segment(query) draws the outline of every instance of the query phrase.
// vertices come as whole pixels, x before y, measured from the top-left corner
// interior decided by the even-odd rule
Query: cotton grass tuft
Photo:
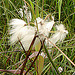
[[[35,41],[33,46],[34,48],[36,44],[37,45],[40,41],[40,40],[44,40],[44,37],[40,34],[42,34],[47,37],[49,36],[49,32],[50,32],[55,22],[54,21],[54,16],[53,18],[52,16],[53,20],[49,21],[51,22],[47,21],[46,21],[42,19],[39,17],[37,19],[36,17],[37,25],[36,22],[34,27],[32,26],[27,26],[27,23],[24,21],[20,19],[14,19],[10,20],[9,27],[10,25],[11,29],[9,33],[11,36],[10,35],[10,40],[11,44],[15,44],[18,40],[20,40],[24,47],[26,51],[28,50],[31,43],[34,37],[36,32],[38,33],[36,34],[40,37],[38,39],[37,37]],[[64,25],[62,24],[58,25],[56,25],[56,29],[57,29],[56,33],[54,34],[50,37],[50,41],[54,43],[54,45],[57,41],[61,41],[64,40],[66,36],[68,33],[67,29],[66,31]],[[46,45],[49,46],[47,45],[52,46],[53,46],[51,43],[46,40]],[[35,26],[38,26],[38,30],[37,32],[37,27]]]
[[[12,28],[11,29],[9,34],[11,34],[10,38],[10,42],[11,44],[15,44],[18,40],[22,40],[21,41],[23,45],[26,50],[27,51],[30,45],[32,40],[33,40],[35,34],[36,28],[31,26],[25,26],[26,24],[26,22],[22,20],[18,19],[14,19],[10,20],[9,26],[10,24]]]
[[[56,30],[55,34],[52,35],[49,39],[51,42],[55,44],[56,43],[59,41],[63,41],[68,33],[67,29],[66,31],[64,25],[62,24],[58,25],[56,25],[57,32]],[[46,45],[50,46],[51,48],[53,45],[51,43],[46,40]]]

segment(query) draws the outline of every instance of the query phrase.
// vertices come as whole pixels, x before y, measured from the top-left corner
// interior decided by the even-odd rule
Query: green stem
[[[45,51],[47,54],[47,56],[55,69],[58,75],[60,75],[57,69],[50,56],[47,49],[46,48],[45,44],[44,46]]]
[[[62,0],[58,0],[58,5],[59,17],[59,22],[60,24],[60,20],[61,12]]]
[[[42,0],[42,14],[41,18],[43,18],[43,12],[44,0]]]

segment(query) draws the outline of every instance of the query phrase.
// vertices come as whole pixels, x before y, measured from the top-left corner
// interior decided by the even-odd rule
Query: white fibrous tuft
[[[22,37],[21,41],[26,51],[28,50],[33,39],[35,35],[36,28],[35,27],[27,26],[26,28],[25,26],[23,38]]]
[[[38,17],[39,18],[36,18],[38,25],[41,21],[41,23],[44,23],[44,20],[42,18]]]
[[[26,22],[22,20],[18,19],[12,19],[12,21],[11,19],[9,24],[11,27],[11,29],[9,34],[11,34],[11,38],[10,36],[11,40],[10,38],[11,43],[15,43],[13,42],[17,41],[17,37],[20,37],[21,34],[24,30],[24,25],[26,25]],[[14,39],[14,37],[15,37],[15,38]]]
[[[12,19],[9,24],[9,25],[13,26],[12,27],[9,33],[10,35],[11,33],[10,40],[11,44],[15,44],[19,39],[21,41],[26,51],[27,51],[33,39],[35,34],[36,28],[31,26],[25,26],[26,22],[22,20],[18,19]]]
[[[62,24],[61,24],[57,26],[56,24],[57,32],[56,34],[59,33],[59,40],[62,41],[63,41],[68,33],[67,29],[66,31],[64,25]]]
[[[61,67],[58,68],[59,73],[61,73],[63,70],[63,68]]]
[[[18,27],[19,28],[24,26],[25,24],[26,26],[26,22],[20,19],[14,19],[10,20],[10,21],[9,25],[11,25],[13,29],[14,28],[17,29],[14,27]]]
[[[41,34],[43,34],[48,37],[49,33],[52,28],[54,24],[54,20],[50,21],[51,22],[46,22],[42,19],[39,17],[37,18],[36,19],[37,23],[39,32]]]
[[[63,24],[59,24],[61,25],[56,25],[57,32],[56,30],[55,34],[52,35],[49,39],[51,42],[55,44],[56,43],[59,41],[63,41],[68,33],[67,29],[66,31],[65,28]],[[46,40],[46,45],[53,46],[51,43]]]
[[[46,29],[50,32],[55,22],[54,23],[54,19],[53,21],[45,23],[46,25]]]
[[[42,34],[47,37],[49,36],[49,33],[53,26],[55,22],[54,22],[54,17],[52,17],[53,19],[53,20],[52,20],[49,22],[48,22],[44,20],[39,17],[37,18],[36,19],[38,28],[38,32],[37,29],[37,27],[36,26],[32,27],[34,26],[29,26],[25,25],[28,24],[24,21],[20,19],[14,19],[10,20],[9,27],[10,25],[11,29],[9,33],[11,36],[10,35],[10,40],[11,44],[15,44],[18,40],[20,40],[24,47],[26,51],[28,50],[33,39],[35,35],[35,34],[37,30],[37,34],[39,37],[38,39],[37,37],[35,41],[33,46],[34,48],[36,44],[37,45],[40,41],[41,39],[41,41],[45,39],[44,38],[41,34]],[[66,31],[64,25],[62,24],[59,25],[56,25],[56,29],[57,29],[56,33],[52,35],[49,39],[51,42],[55,44],[57,41],[61,41],[64,40],[64,39],[68,33],[67,29]],[[50,45],[48,46],[53,46],[50,42],[46,40],[46,44]]]
[[[11,19],[9,24],[11,27],[11,29],[9,33],[11,36],[10,35],[10,40],[11,44],[15,44],[19,39],[21,41],[26,51],[28,50],[31,43],[34,37],[36,31],[36,27],[28,26],[26,26],[26,22],[22,20],[18,19],[12,19],[12,21]],[[54,23],[54,20],[53,20],[50,22],[44,22],[44,20],[39,17],[37,18],[36,18],[38,26],[39,33],[38,34],[40,38],[42,41],[44,38],[44,37],[39,35],[40,34],[44,34],[46,36],[50,35],[49,34],[50,29],[51,30]],[[40,42],[39,38],[36,38],[34,45],[35,48],[35,45],[39,43]]]

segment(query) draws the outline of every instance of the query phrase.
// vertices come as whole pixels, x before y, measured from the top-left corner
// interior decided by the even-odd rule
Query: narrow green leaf
[[[33,12],[34,12],[34,6],[31,0],[28,1],[30,2]]]
[[[46,48],[45,44],[44,46],[45,52],[47,53],[47,57],[48,57],[52,65],[56,71],[58,75],[60,75],[60,74],[57,69],[55,65],[50,56],[47,49]]]
[[[58,5],[59,17],[59,22],[60,24],[60,20],[61,12],[62,0],[58,0]]]
[[[38,9],[39,4],[39,0],[36,0],[36,4],[35,8],[36,18],[39,17],[39,7]]]

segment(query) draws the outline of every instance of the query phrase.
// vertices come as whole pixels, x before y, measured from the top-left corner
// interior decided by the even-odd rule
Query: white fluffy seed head
[[[57,30],[59,34],[59,40],[62,41],[63,41],[68,33],[67,29],[66,31],[64,25],[62,24],[58,25],[59,26],[56,25]]]
[[[50,33],[50,31],[52,28],[55,22],[53,21],[55,20],[45,23],[46,24],[46,28]]]
[[[11,44],[15,44],[18,40],[20,40],[24,47],[26,51],[28,50],[31,43],[34,37],[36,30],[36,28],[31,26],[25,26],[26,22],[22,20],[18,19],[12,19],[9,24],[9,25],[13,26],[12,27],[9,33],[10,34],[11,34],[10,38],[10,42]]]
[[[68,34],[68,33],[67,29],[66,31],[64,25],[62,24],[58,25],[56,25],[56,29],[61,32],[64,33]]]
[[[33,39],[35,35],[36,28],[34,27],[28,26],[26,27],[28,28],[23,31],[27,33],[24,33],[24,36],[21,40],[22,43],[26,51],[28,50]]]
[[[17,42],[18,40],[22,40],[21,41],[23,45],[27,52],[27,50],[28,50],[31,43],[34,37],[36,31],[36,27],[29,26],[25,26],[26,24],[26,22],[22,20],[18,19],[14,19],[10,20],[9,26],[10,25],[11,26],[11,30],[10,30],[9,34],[11,34],[10,39],[11,44],[13,44]],[[54,18],[53,20],[49,22],[45,22],[44,20],[39,17],[37,18],[36,18],[38,26],[39,34],[43,34],[43,35],[48,37],[49,33],[49,32],[52,28],[54,23]],[[64,25],[62,24],[59,25],[56,25],[57,32],[50,37],[50,41],[54,43],[54,45],[57,41],[61,41],[64,40],[64,39],[68,33],[67,29],[66,31]],[[37,44],[39,44],[37,43],[41,41],[37,38],[35,41],[34,46]],[[50,42],[46,41],[46,44],[50,45],[48,46],[53,46]],[[43,36],[39,35],[40,39],[42,40],[45,38]]]
[[[61,73],[63,70],[63,68],[61,67],[58,68],[59,73]]]
[[[28,26],[26,26],[26,22],[20,19],[12,19],[12,21],[11,19],[9,24],[11,27],[11,29],[9,33],[11,36],[10,35],[10,40],[11,44],[15,44],[18,40],[20,40],[24,47],[26,51],[28,50],[31,43],[34,37],[36,31],[36,27]],[[39,34],[45,34],[43,35],[48,36],[49,35],[49,31],[52,29],[54,22],[54,20],[53,20],[50,22],[44,22],[44,20],[39,17],[37,18],[36,18],[38,26]],[[35,48],[35,45],[39,44],[37,43],[41,41],[37,38],[35,41],[34,45],[33,45]],[[39,35],[40,39],[42,40],[45,38],[43,36]]]
[[[41,21],[41,23],[44,23],[44,20],[42,18],[38,17],[39,18],[36,18],[38,25]]]
[[[65,28],[63,24],[59,24],[61,25],[56,25],[57,32],[56,30],[55,34],[52,35],[49,40],[53,43],[55,44],[56,43],[59,41],[63,41],[68,33],[67,29],[66,31]],[[46,45],[51,46],[52,48],[53,45],[49,42],[46,40]]]
[[[20,19],[13,19],[9,21],[11,22],[8,24],[12,26],[12,28],[18,27],[22,27],[27,24],[26,23],[26,22]]]
[[[11,35],[10,40],[11,43],[14,44],[19,40],[20,40],[24,47],[26,51],[28,50],[31,43],[35,35],[36,28],[34,27],[28,26],[23,27],[21,28],[16,31],[13,31],[15,32]],[[11,33],[11,32],[10,31],[10,33]]]
[[[54,20],[50,21],[51,22],[46,22],[42,19],[39,17],[37,18],[36,18],[38,26],[39,33],[42,34],[43,34],[48,37],[49,33],[52,28],[54,24]]]
[[[11,26],[11,30],[10,30],[9,34],[11,34],[10,39],[10,41],[12,44],[18,41],[18,38],[20,38],[21,34],[24,30],[23,26],[24,27],[25,24],[26,26],[26,22],[22,20],[18,19],[13,19],[11,20],[10,21],[9,25]]]

